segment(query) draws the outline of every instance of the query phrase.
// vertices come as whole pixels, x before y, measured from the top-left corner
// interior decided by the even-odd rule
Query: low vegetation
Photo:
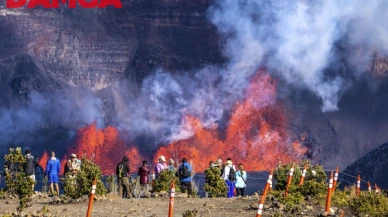
[[[194,209],[195,210],[187,210],[184,214],[183,212],[183,217],[196,217],[198,214],[198,210]]]
[[[212,167],[205,170],[205,184],[203,188],[207,193],[208,193],[209,197],[225,197],[227,194],[228,189],[226,185],[224,180],[221,177],[221,172],[220,168]]]
[[[388,216],[388,197],[385,197],[387,196],[381,194],[377,194],[373,192],[369,192],[361,191],[360,195],[349,198],[348,203],[349,203],[349,207],[354,214],[358,216],[366,216],[366,215],[370,217],[384,217]]]
[[[5,179],[8,193],[13,194],[11,195],[16,195],[19,200],[18,212],[20,212],[27,207],[27,202],[29,202],[33,193],[32,185],[35,184],[33,180],[26,176],[23,170],[23,167],[26,162],[26,160],[23,155],[20,147],[14,149],[9,149],[9,152],[4,158],[7,162],[13,165],[11,169],[6,171]]]
[[[285,196],[286,185],[289,171],[292,166],[292,164],[279,165],[274,174],[274,180],[276,180],[276,184],[275,189],[270,191],[269,195],[275,198],[282,204],[284,205],[283,211],[293,215],[302,213],[302,209],[301,205],[311,205],[324,207],[326,201],[328,184],[327,176],[320,165],[311,166],[310,162],[304,162],[300,165],[295,165],[295,170],[291,185],[289,187],[289,194]],[[368,192],[362,191],[360,195],[355,195],[355,188],[354,186],[347,190],[340,190],[336,189],[332,195],[331,205],[340,208],[348,208],[354,215],[359,216],[381,217],[388,216],[388,196],[381,194],[377,194],[374,192]],[[303,186],[298,184],[302,173],[300,168],[305,164],[309,165]]]
[[[72,198],[78,198],[84,195],[89,195],[92,187],[92,183],[95,177],[97,180],[97,184],[96,195],[104,195],[108,192],[106,188],[102,181],[102,172],[99,166],[94,163],[90,160],[84,157],[83,156],[81,163],[81,168],[77,175],[74,177],[69,174],[66,175],[65,180],[65,195]]]
[[[161,171],[153,186],[153,191],[156,192],[160,192],[164,191],[167,192],[169,191],[171,186],[172,180],[174,180],[175,187],[175,191],[178,192],[180,192],[180,182],[179,178],[175,176],[175,172],[166,169]]]

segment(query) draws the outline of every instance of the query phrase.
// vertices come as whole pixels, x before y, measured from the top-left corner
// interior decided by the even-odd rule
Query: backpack
[[[124,175],[124,167],[123,163],[120,163],[118,166],[118,178],[122,178]]]
[[[188,166],[184,165],[183,165],[181,170],[181,174],[180,174],[182,178],[189,178],[191,175],[190,170],[189,172]]]
[[[230,166],[230,171],[228,176],[228,180],[232,182],[235,182],[236,180],[236,172],[233,167],[234,166]]]

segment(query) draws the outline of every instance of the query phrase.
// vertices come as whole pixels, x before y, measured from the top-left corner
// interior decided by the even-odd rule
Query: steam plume
[[[210,11],[210,19],[215,24],[226,39],[225,53],[238,65],[249,66],[253,67],[265,60],[269,67],[277,71],[281,77],[294,86],[309,89],[323,100],[322,111],[332,111],[338,109],[337,105],[341,95],[348,86],[350,81],[338,73],[328,75],[327,70],[331,65],[339,63],[335,49],[336,44],[346,37],[345,50],[349,62],[352,66],[352,73],[357,76],[370,64],[371,51],[387,52],[388,25],[384,22],[387,18],[388,6],[386,1],[380,0],[366,3],[360,0],[350,1],[346,0],[334,1],[309,1],[305,0],[299,1],[276,1],[244,0],[240,1],[228,0],[218,0]],[[362,47],[364,56],[355,56],[353,50],[357,47]]]

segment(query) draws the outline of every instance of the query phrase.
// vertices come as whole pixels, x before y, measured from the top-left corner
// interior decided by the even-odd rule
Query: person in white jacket
[[[236,180],[235,177],[235,172],[236,170],[231,159],[232,158],[228,158],[225,163],[225,166],[223,170],[222,177],[225,181],[228,187],[228,191],[227,196],[228,198],[233,197],[234,197],[234,185]],[[230,175],[231,171],[233,173]]]
[[[246,186],[247,174],[245,170],[244,172],[243,165],[239,163],[238,168],[240,170],[236,171],[236,184],[235,182],[236,192],[238,197],[244,197],[245,195],[245,190]]]

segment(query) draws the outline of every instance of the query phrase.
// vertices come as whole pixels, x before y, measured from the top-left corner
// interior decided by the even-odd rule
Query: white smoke
[[[61,92],[53,92],[49,94],[43,94],[35,92],[31,92],[29,98],[30,103],[28,105],[11,110],[4,108],[0,108],[0,137],[1,143],[7,145],[29,147],[33,145],[39,145],[39,141],[47,142],[50,138],[46,138],[41,132],[48,129],[53,128],[57,130],[56,126],[72,130],[77,130],[82,127],[95,121],[102,127],[104,123],[102,114],[101,101],[89,93],[89,91],[83,90],[73,90],[72,94]],[[2,146],[4,149],[6,146]]]
[[[210,19],[217,26],[219,30],[226,37],[225,52],[235,64],[234,66],[254,67],[263,62],[276,71],[291,84],[295,86],[308,89],[318,95],[323,100],[322,111],[332,111],[338,109],[337,105],[341,95],[348,86],[347,81],[339,73],[328,76],[326,69],[337,62],[335,50],[335,43],[348,36],[348,61],[358,65],[354,67],[355,71],[349,72],[359,77],[360,70],[365,70],[370,62],[371,51],[387,52],[388,46],[388,25],[385,21],[388,17],[388,6],[386,1],[380,0],[369,2],[358,0],[326,0],[310,1],[306,0],[294,1],[230,0],[218,0],[210,11]],[[352,48],[361,46],[365,51],[364,56],[352,56]],[[241,72],[234,70],[229,71],[236,75]],[[253,71],[246,71],[248,74]]]

